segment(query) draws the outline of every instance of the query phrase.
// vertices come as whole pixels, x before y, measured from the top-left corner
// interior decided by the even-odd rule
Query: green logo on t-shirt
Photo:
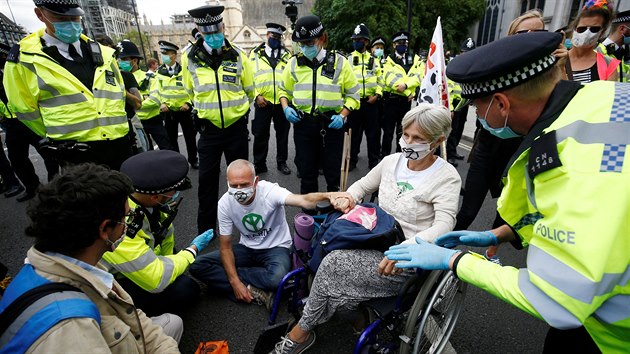
[[[254,213],[249,213],[251,214],[246,214],[242,219],[242,223],[245,228],[249,231],[253,233],[259,232],[260,231],[264,228],[265,224],[264,220],[263,220],[262,216]]]
[[[410,191],[414,189],[412,185],[407,182],[397,182],[398,192],[399,195],[404,193],[408,191]]]

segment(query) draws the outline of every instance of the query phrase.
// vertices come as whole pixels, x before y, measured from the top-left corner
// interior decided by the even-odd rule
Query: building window
[[[570,23],[576,18],[578,14],[581,10],[584,5],[585,0],[573,0],[572,3],[571,7],[570,16],[568,23]]]
[[[249,39],[251,38],[251,34],[250,31],[246,30],[245,30],[243,34],[245,38],[245,39]]]
[[[521,3],[521,9],[520,13],[522,14],[527,11],[534,9],[537,9],[544,10],[545,2],[545,0],[522,0]]]
[[[484,17],[479,24],[477,39],[477,45],[483,45],[491,42],[496,39],[497,31],[497,26],[499,15],[501,11],[502,0],[486,0],[486,11]]]

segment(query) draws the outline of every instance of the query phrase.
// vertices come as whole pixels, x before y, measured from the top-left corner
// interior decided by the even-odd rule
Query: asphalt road
[[[469,286],[462,314],[451,338],[451,344],[458,353],[532,353],[541,352],[547,325],[486,293]],[[268,313],[263,307],[233,302],[204,293],[200,300],[184,318],[185,329],[180,348],[183,353],[193,353],[201,341],[218,340],[228,340],[231,353],[251,353],[260,332],[266,325]],[[26,203],[18,203],[13,199],[0,198],[0,259],[14,275],[18,271],[32,242],[23,232],[27,224]],[[309,353],[351,353],[357,337],[344,319],[336,318],[317,329],[318,340]],[[191,169],[190,176],[195,188],[182,192],[184,199],[175,223],[176,245],[180,248],[186,247],[195,236],[197,203],[196,192],[198,172]],[[289,155],[289,165],[294,172],[289,176],[281,175],[275,168],[275,140],[272,128],[270,152],[268,159],[269,172],[261,175],[261,179],[277,182],[291,191],[299,192],[299,184],[292,161],[294,156],[294,146],[291,132]],[[495,215],[495,201],[488,198],[470,230],[484,230],[490,227]],[[504,265],[523,267],[525,263],[525,251],[517,251],[508,245],[500,247],[499,256]],[[364,141],[357,169],[349,173],[349,183],[356,181],[368,172],[366,150]],[[45,181],[45,170],[40,157],[32,150],[32,157],[41,180]],[[468,164],[461,162],[458,170],[465,180]],[[289,221],[299,210],[288,208],[287,213]],[[465,142],[460,147],[460,153],[467,155]],[[209,250],[217,249],[218,243],[214,241]],[[185,151],[185,144],[180,136],[180,147]],[[226,183],[220,183],[222,194],[226,189]],[[320,177],[320,188],[325,185]],[[223,181],[225,167],[221,174]],[[286,307],[282,316],[286,317]]]

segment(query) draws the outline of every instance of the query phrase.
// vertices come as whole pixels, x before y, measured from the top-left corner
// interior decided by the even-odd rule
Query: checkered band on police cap
[[[611,22],[614,23],[621,23],[630,22],[630,10],[626,11],[625,11],[617,13],[616,18]]]
[[[214,15],[212,15],[208,13],[205,17],[201,18],[194,18],[194,22],[198,25],[202,26],[203,25],[209,25],[216,24],[222,21],[222,14]]]
[[[509,74],[507,74],[491,80],[471,83],[460,83],[462,91],[462,96],[468,97],[470,98],[483,96],[498,91],[502,91],[515,86],[536,76],[548,69],[556,62],[556,57],[553,55],[549,55],[538,60],[521,69]]]
[[[37,6],[55,5],[66,6],[80,6],[79,1],[77,0],[34,0],[34,4]]]

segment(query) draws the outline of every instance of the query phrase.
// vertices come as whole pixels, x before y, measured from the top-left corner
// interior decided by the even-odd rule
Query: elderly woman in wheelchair
[[[379,191],[379,206],[394,217],[402,227],[406,239],[404,243],[415,242],[415,236],[431,243],[440,235],[452,230],[455,223],[461,185],[461,179],[455,168],[433,153],[448,136],[451,123],[450,113],[447,108],[426,104],[421,104],[406,114],[402,121],[403,134],[399,142],[403,152],[387,156],[365,176],[351,186],[345,195],[339,195],[332,205],[337,209],[347,213],[368,194]],[[371,299],[397,295],[402,285],[415,273],[396,268],[394,261],[388,260],[382,252],[374,250],[335,250],[324,258],[316,273],[308,299],[299,322],[276,346],[274,353],[302,353],[315,343],[314,327],[328,321],[337,310],[355,310],[361,302]]]

